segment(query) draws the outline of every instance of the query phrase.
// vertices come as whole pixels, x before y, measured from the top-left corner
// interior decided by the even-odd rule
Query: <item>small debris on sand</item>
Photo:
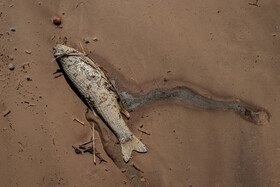
[[[85,146],[88,144],[93,142],[93,140],[91,140],[83,144],[79,145],[79,151],[82,151],[83,153],[87,153],[87,152],[91,154],[94,154],[93,147],[92,145],[87,147]],[[100,159],[99,164],[101,164],[103,162],[107,162],[106,160],[101,157],[100,152],[99,154],[96,150],[95,152],[95,156]]]
[[[24,69],[26,69],[26,66],[30,67],[29,63],[24,63],[20,66]]]
[[[80,146],[84,146],[94,141],[92,140],[89,141],[85,143],[80,145]]]
[[[7,110],[3,113],[3,117],[5,117],[11,113],[11,110]]]
[[[100,40],[96,37],[94,37],[93,40],[95,42],[99,41]]]
[[[145,178],[141,178],[140,180],[141,182],[145,182],[146,181]]]
[[[22,84],[22,81],[19,81],[17,86],[16,89],[17,91],[20,87],[24,86]]]
[[[19,151],[19,152],[23,152],[24,151],[24,147],[22,143],[20,142],[18,142],[20,150]]]
[[[74,149],[74,150],[76,154],[82,154],[82,153],[79,149],[74,146],[71,147]]]
[[[138,131],[139,131],[147,135],[151,135],[151,133],[145,131],[139,128]]]
[[[28,76],[26,76],[27,81],[32,81],[32,79]]]
[[[9,55],[8,54],[8,58],[12,61],[14,60],[14,57]]]
[[[80,120],[76,118],[73,118],[73,121],[75,121],[79,123],[84,126],[85,125],[84,122],[83,122]]]
[[[53,23],[58,26],[59,25],[61,25],[61,21],[62,22],[60,17],[57,17],[57,16],[53,18]]]
[[[25,53],[30,54],[33,52],[29,50],[25,50]]]
[[[144,173],[136,164],[132,162],[131,165],[133,167],[137,170],[142,173]]]
[[[15,32],[17,30],[14,28],[9,29],[13,32]]]
[[[15,68],[16,67],[12,64],[9,64],[9,68],[12,72]]]
[[[63,44],[66,45],[67,43],[67,39],[68,41],[67,37],[64,37],[63,40]]]
[[[258,1],[260,0],[255,0],[255,2],[253,3],[248,3],[248,4],[253,6],[260,7],[260,5],[258,5]]]

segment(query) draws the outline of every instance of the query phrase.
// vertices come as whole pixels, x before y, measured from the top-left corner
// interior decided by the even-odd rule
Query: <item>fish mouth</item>
[[[58,44],[54,46],[53,49],[54,57],[56,58],[62,56],[66,54],[70,54],[71,52],[71,54],[76,53],[78,53],[78,51],[72,48],[61,44]]]
[[[58,57],[65,53],[66,52],[64,46],[60,44],[58,44],[54,46],[53,49],[54,57]]]

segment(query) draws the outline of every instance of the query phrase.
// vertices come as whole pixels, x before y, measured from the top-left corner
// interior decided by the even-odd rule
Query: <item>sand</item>
[[[280,27],[279,18],[280,2],[276,0],[259,1],[257,6],[249,5],[253,0],[224,1],[220,0],[208,1],[172,0],[160,1],[133,1],[60,0],[26,0],[22,1],[6,0],[0,2],[0,146],[0,172],[1,186],[167,186],[277,186],[280,182],[280,145],[280,141],[278,137],[280,116],[278,107],[280,103],[279,71]],[[142,107],[132,112],[131,117],[127,122],[129,127],[147,146],[149,150],[146,154],[133,153],[133,157],[127,165],[135,164],[142,172],[134,176],[120,169],[108,156],[104,150],[99,136],[96,131],[97,149],[106,161],[93,166],[92,154],[77,155],[72,147],[88,141],[92,135],[91,127],[85,116],[86,106],[70,87],[63,76],[55,78],[58,66],[53,57],[52,48],[56,43],[64,43],[79,50],[81,41],[86,53],[105,69],[109,77],[115,79],[121,89],[137,95],[159,88],[172,88],[178,85],[186,85],[205,97],[226,100],[239,100],[266,109],[271,115],[270,121],[262,125],[257,125],[245,120],[233,111],[211,110],[190,106],[179,101],[159,101]],[[61,16],[62,23],[59,27],[52,23],[53,16]],[[141,124],[150,135],[144,134],[137,130]],[[84,126],[72,119],[77,118],[84,122]],[[9,64],[14,64],[15,70],[9,70]],[[135,180],[140,176],[141,181]]]

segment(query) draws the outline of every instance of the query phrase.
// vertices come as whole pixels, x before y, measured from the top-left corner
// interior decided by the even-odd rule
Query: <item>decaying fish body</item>
[[[130,159],[132,150],[139,152],[147,152],[147,148],[141,141],[136,138],[128,128],[121,114],[121,108],[118,102],[118,96],[116,92],[113,88],[110,82],[104,73],[98,65],[92,60],[76,50],[72,48],[68,47],[64,45],[57,45],[53,48],[54,50],[54,55],[58,62],[61,66],[68,77],[81,94],[85,99],[88,104],[106,123],[112,129],[114,133],[117,137],[121,145],[123,157],[124,161],[126,162]]]

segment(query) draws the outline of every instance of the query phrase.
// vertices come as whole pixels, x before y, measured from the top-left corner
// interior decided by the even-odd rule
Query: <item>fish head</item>
[[[66,54],[72,54],[79,53],[78,51],[72,48],[61,44],[58,44],[53,47],[54,57],[57,58]]]

